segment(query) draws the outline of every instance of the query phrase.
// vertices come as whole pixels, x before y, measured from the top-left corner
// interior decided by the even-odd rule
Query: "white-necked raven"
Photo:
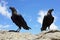
[[[22,16],[21,14],[17,14],[17,12],[15,8],[13,7],[9,7],[10,10],[11,8],[12,14],[11,18],[14,24],[15,23],[19,28],[17,30],[17,32],[19,32],[21,28],[22,27],[27,30],[32,29],[29,27],[28,26],[26,22]]]
[[[51,24],[53,23],[54,19],[54,17],[52,15],[52,11],[54,11],[54,9],[49,9],[47,13],[48,14],[44,16],[42,26],[41,31],[46,30],[47,26],[48,28],[49,29]]]

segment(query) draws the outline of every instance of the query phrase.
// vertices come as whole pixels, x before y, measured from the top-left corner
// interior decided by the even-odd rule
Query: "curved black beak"
[[[51,9],[51,11],[54,11],[54,9]]]
[[[49,9],[49,11],[54,11],[54,9]]]
[[[9,7],[9,9],[16,9],[13,7]]]

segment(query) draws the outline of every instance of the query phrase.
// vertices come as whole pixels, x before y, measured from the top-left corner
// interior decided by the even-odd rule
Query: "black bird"
[[[10,10],[11,8],[12,14],[11,18],[14,24],[15,23],[19,28],[17,30],[17,32],[19,32],[22,26],[25,30],[27,30],[32,29],[29,27],[28,26],[26,22],[22,16],[22,15],[17,13],[16,9],[13,7],[9,7]]]
[[[52,11],[54,11],[54,9],[49,9],[47,13],[48,14],[44,16],[42,26],[41,31],[46,30],[47,26],[48,28],[49,29],[50,29],[50,25],[53,23],[54,19],[54,17],[52,15]]]

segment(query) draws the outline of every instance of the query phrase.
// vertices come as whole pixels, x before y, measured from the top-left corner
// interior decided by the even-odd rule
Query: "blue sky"
[[[54,23],[52,24],[50,29],[59,29],[60,27],[60,17],[59,19],[60,15],[60,5],[59,7],[60,3],[60,0],[0,0],[0,30],[12,30],[10,29],[15,30],[18,28],[12,21],[10,17],[11,17],[11,10],[8,8],[11,6],[15,7],[19,14],[21,14],[24,18],[28,25],[28,26],[32,28],[31,30],[24,30],[22,27],[21,32],[29,32],[33,34],[37,34],[41,32],[40,28],[41,28],[42,21],[44,16],[50,8],[53,8],[54,10],[53,15],[55,18]]]

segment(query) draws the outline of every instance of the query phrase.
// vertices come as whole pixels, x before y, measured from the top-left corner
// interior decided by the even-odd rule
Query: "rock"
[[[60,31],[58,30],[52,30],[48,31],[44,31],[37,35],[38,37],[34,39],[37,40],[60,40]]]
[[[0,31],[0,40],[60,40],[60,31],[58,30],[52,30],[48,31],[42,31],[41,33],[37,34],[34,35],[30,33],[26,33],[14,32],[2,31]]]
[[[0,31],[0,40],[31,40],[35,38],[36,38],[36,36],[31,34],[32,33],[26,33],[14,32],[2,31]]]

